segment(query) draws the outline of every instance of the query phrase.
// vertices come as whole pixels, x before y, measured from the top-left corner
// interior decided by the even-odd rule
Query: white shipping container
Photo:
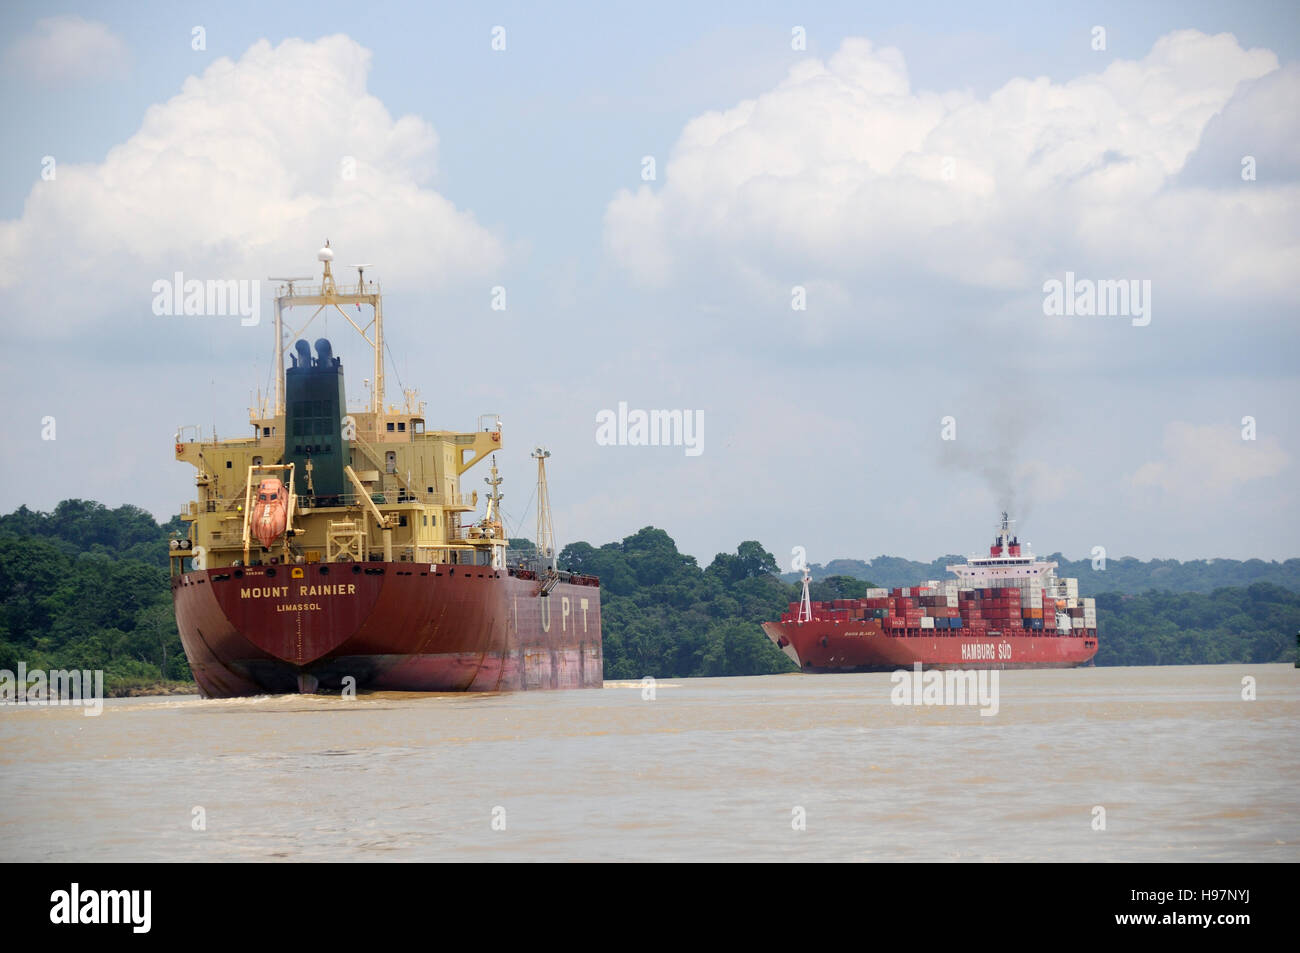
[[[934,629],[934,618],[928,615],[921,618],[921,627],[924,629]]]
[[[945,596],[946,607],[953,608],[958,607],[959,601],[958,595],[954,592]]]

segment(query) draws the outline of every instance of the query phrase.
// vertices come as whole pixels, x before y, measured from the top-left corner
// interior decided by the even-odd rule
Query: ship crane
[[[531,455],[538,463],[537,504],[537,537],[536,544],[540,570],[544,570],[544,579],[539,590],[540,595],[547,596],[559,581],[555,563],[556,558],[553,528],[545,469],[545,460],[551,455],[549,451],[539,445]]]

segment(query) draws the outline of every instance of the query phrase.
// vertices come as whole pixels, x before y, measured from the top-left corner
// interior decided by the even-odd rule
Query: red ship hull
[[[538,580],[528,574],[477,566],[370,562],[224,568],[189,572],[171,580],[180,637],[202,695],[213,698],[320,690],[495,691],[600,687],[603,681],[599,585],[593,577],[572,576],[541,596]]]
[[[807,622],[763,622],[764,633],[806,672],[886,671],[912,667],[918,662],[925,668],[982,669],[1059,668],[1088,664],[1098,651],[1096,633],[1079,636],[1045,636],[989,632],[974,636],[959,630],[918,630],[925,634],[893,635],[871,621],[814,620]]]

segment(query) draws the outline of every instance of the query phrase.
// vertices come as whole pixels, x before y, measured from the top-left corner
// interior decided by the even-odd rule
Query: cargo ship
[[[472,432],[429,430],[417,392],[405,389],[403,405],[386,404],[383,313],[379,285],[358,264],[356,285],[336,284],[328,241],[317,256],[324,269],[319,286],[309,278],[274,279],[274,404],[269,394],[248,411],[251,436],[221,440],[184,426],[175,435],[175,459],[195,467],[197,496],[180,515],[188,530],[170,541],[171,586],[178,630],[195,680],[204,697],[374,690],[449,692],[600,687],[603,682],[600,589],[596,577],[557,571],[545,465],[549,452],[537,447],[537,538],[530,558],[513,558],[503,521],[496,455],[504,449],[500,417],[485,414]],[[348,408],[342,363],[327,338],[295,340],[323,312],[338,312],[374,352],[368,399],[355,409]],[[483,514],[479,515],[479,494],[462,492],[461,475],[490,458]],[[285,326],[292,308],[312,309],[297,333]]]
[[[869,588],[863,598],[816,602],[809,598],[810,573],[804,569],[802,602],[791,603],[779,622],[765,622],[762,627],[769,638],[805,672],[879,671],[913,667],[919,662],[924,668],[997,669],[1073,667],[1090,663],[1098,649],[1095,600],[1078,596],[1078,579],[1056,577],[1056,562],[1040,560],[1012,533],[1009,515],[1003,512],[997,534],[986,555],[969,556],[964,563],[946,567],[957,578],[890,590]]]

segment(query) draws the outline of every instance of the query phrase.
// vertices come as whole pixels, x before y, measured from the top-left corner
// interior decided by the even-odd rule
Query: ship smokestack
[[[312,361],[307,343],[302,340],[296,341],[294,366],[285,371],[286,406],[284,462],[295,464],[297,492],[317,500],[339,498],[346,488],[344,468],[348,461],[348,446],[342,435],[342,420],[346,408],[343,370],[340,359],[333,356],[332,346],[326,338],[315,341],[316,359]],[[307,468],[309,462],[311,466],[309,479]]]

